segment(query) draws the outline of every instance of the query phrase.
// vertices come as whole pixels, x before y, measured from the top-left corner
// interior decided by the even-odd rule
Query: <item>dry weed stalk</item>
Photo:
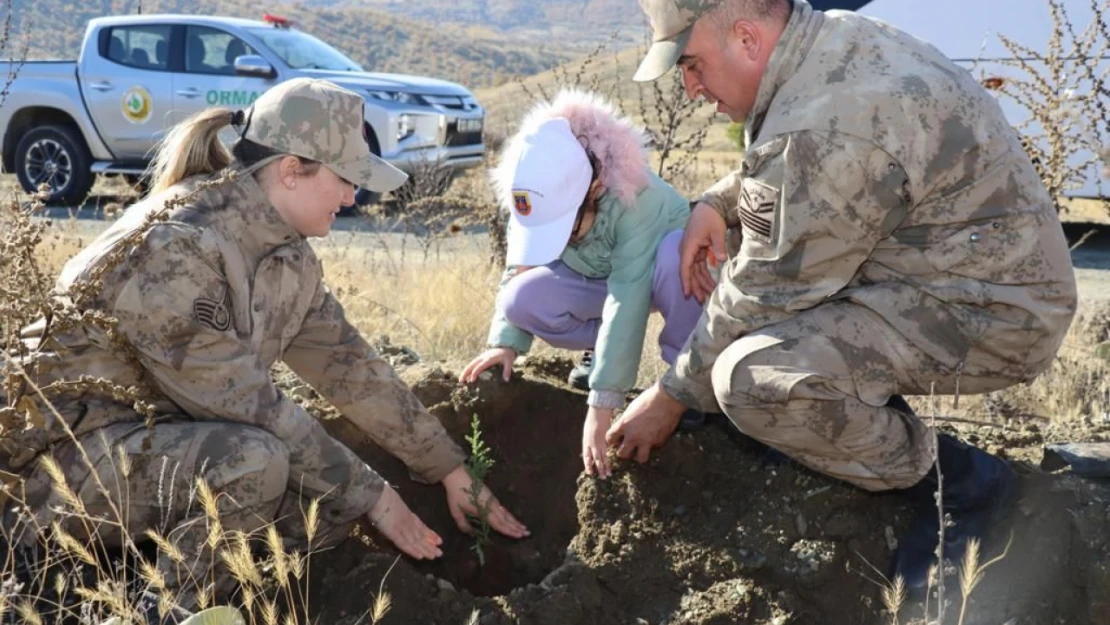
[[[3,14],[3,23],[0,27],[0,59],[6,59],[10,62],[7,74],[0,89],[0,107],[2,107],[10,92],[10,89],[28,56],[30,45],[30,38],[31,24],[25,24],[22,29],[26,30],[23,45],[17,49],[13,46],[14,40],[18,33],[13,27],[14,0],[0,0],[0,10]]]
[[[404,234],[416,236],[420,242],[424,262],[428,262],[433,246],[437,249],[438,258],[438,244],[444,240],[462,233],[465,228],[475,225],[501,223],[492,215],[498,212],[496,207],[462,197],[450,195],[428,195],[409,201],[399,218]],[[495,238],[504,241],[504,234],[494,235],[492,229],[490,258],[493,263],[496,255],[495,247],[504,247],[505,243],[494,243]],[[400,260],[404,261],[404,246]]]
[[[656,173],[675,186],[684,190],[695,185],[691,179],[700,162],[702,151],[711,128],[720,118],[715,114],[706,116],[698,114],[704,102],[687,98],[680,75],[676,71],[668,77],[647,83],[638,82],[629,84],[627,69],[621,65],[619,53],[613,53],[613,75],[606,81],[603,71],[590,72],[613,38],[611,37],[578,62],[575,70],[571,71],[566,64],[553,69],[554,89],[573,88],[592,92],[612,102],[617,110],[642,124],[649,135],[650,148],[655,150]],[[540,84],[530,87],[523,81],[518,82],[528,102],[551,101],[555,94]],[[625,84],[631,92],[631,102],[627,101],[622,88]]]
[[[1025,146],[1051,196],[1057,201],[1067,192],[1083,185],[1085,181],[1099,173],[1100,159],[1107,164],[1110,148],[1110,65],[1100,69],[1099,63],[1110,51],[1110,0],[1090,0],[1093,21],[1079,32],[1067,12],[1064,0],[1047,0],[1053,32],[1043,53],[1000,34],[999,39],[1013,57],[999,62],[1017,72],[1015,77],[992,76],[980,78],[984,85],[1019,104],[1030,116],[1017,127],[1023,133]],[[1102,189],[1104,207],[1110,215],[1110,201]]]
[[[638,113],[652,138],[652,143],[658,154],[657,175],[675,185],[690,175],[692,169],[697,163],[714,118],[710,117],[699,120],[695,113],[704,104],[699,100],[691,100],[686,97],[685,88],[679,75],[675,72],[671,76],[667,85],[663,85],[665,78],[650,82],[650,88],[638,82]]]
[[[881,597],[884,607],[891,615],[891,625],[899,625],[899,614],[907,596],[904,580],[901,575],[896,575],[894,580],[882,587]]]
[[[601,42],[583,58],[579,61],[573,63],[569,62],[555,66],[552,70],[556,89],[570,87],[591,91],[607,98],[619,98],[620,81],[609,81],[602,83],[602,73],[589,74],[589,69],[598,62],[602,54],[618,36],[619,32],[613,32],[607,39]],[[534,91],[522,80],[518,80],[518,85],[528,101],[550,101],[555,95],[541,84],[535,84]]]
[[[1003,550],[999,555],[984,563],[980,564],[979,559],[980,541],[975,538],[970,538],[960,570],[960,579],[962,596],[960,612],[957,625],[963,625],[967,611],[967,605],[971,595],[982,580],[986,570],[1007,556],[1013,539],[1012,531]]]

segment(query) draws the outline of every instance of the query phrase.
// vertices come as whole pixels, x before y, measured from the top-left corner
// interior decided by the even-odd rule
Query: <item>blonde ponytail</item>
[[[217,172],[227,167],[231,162],[231,155],[219,139],[219,132],[232,123],[233,111],[227,108],[211,108],[196,114],[175,125],[163,140],[151,165],[150,176],[152,182],[150,195],[157,194],[192,176]]]

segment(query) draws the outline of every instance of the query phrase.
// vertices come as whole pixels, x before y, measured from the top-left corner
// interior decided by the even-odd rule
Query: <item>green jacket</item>
[[[637,377],[650,308],[657,248],[666,234],[684,228],[690,209],[689,201],[656,175],[651,174],[649,186],[639,193],[633,205],[624,207],[610,192],[601,196],[596,221],[581,241],[566,248],[560,258],[571,270],[593,279],[607,278],[609,292],[604,305],[590,381],[589,405],[607,408],[621,408]],[[494,347],[509,347],[521,355],[531,348],[533,336],[509,323],[497,305],[489,335],[489,344]],[[502,289],[516,272],[516,267],[508,267],[501,283]]]

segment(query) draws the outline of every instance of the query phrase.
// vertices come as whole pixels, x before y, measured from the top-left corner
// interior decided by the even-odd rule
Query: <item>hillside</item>
[[[432,24],[363,6],[348,6],[335,2],[319,3],[315,6],[258,4],[248,0],[141,0],[143,13],[164,12],[218,14],[238,17],[259,18],[263,11],[282,14],[295,21],[297,27],[333,45],[370,70],[424,74],[456,81],[471,87],[501,84],[516,77],[535,74],[575,55],[576,50],[520,38],[509,40],[490,29],[474,25]],[[137,11],[139,0],[103,0],[78,4],[55,0],[14,3],[16,32],[29,31],[29,58],[76,58],[87,21],[94,17]]]
[[[632,76],[646,49],[643,45],[618,50],[607,47],[598,52],[561,64],[550,70],[500,86],[478,89],[475,94],[487,109],[490,131],[504,135],[514,131],[522,116],[545,94],[552,96],[562,87],[577,87],[601,94],[637,122],[643,124],[657,138],[665,125],[664,120],[670,107],[679,106],[684,120],[679,126],[679,138],[702,128],[709,128],[703,146],[709,152],[735,152],[733,145],[726,135],[729,120],[704,103],[687,102],[677,81],[678,73],[673,72],[656,83],[637,83],[632,81]]]
[[[392,13],[422,20],[487,26],[511,35],[534,35],[565,43],[594,43],[607,39],[615,34],[623,43],[640,43],[646,31],[646,22],[641,13],[636,0],[358,0],[309,0],[310,4],[321,6],[340,4],[351,6],[364,6],[386,10]]]

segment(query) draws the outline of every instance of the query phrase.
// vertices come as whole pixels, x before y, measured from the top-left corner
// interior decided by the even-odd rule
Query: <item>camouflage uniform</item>
[[[384,487],[383,479],[275,386],[269,369],[280,359],[340,410],[344,417],[429,483],[437,482],[464,460],[462,451],[344,316],[343,308],[322,281],[322,265],[310,245],[277,214],[253,176],[240,171],[234,181],[211,185],[211,178],[196,177],[130,208],[121,219],[64,267],[57,285],[60,299],[76,284],[97,279],[100,288],[85,307],[118,319],[119,342],[92,324],[55,334],[40,345],[43,323],[25,329],[24,342],[29,350],[43,349],[30,365],[39,385],[86,376],[110,379],[121,386],[151,386],[157,417],[151,429],[131,407],[89,391],[60,397],[55,406],[79,439],[118,506],[126,501],[132,534],[152,527],[168,533],[195,566],[164,568],[172,584],[185,575],[201,575],[210,558],[200,557],[206,532],[203,510],[189,496],[195,478],[202,475],[221,496],[221,519],[225,530],[253,531],[273,521],[292,544],[305,539],[301,513],[310,498],[322,498],[315,548],[343,539],[352,522],[372,509]],[[45,423],[6,451],[8,468],[25,474],[29,507],[45,521],[56,498],[37,458],[48,451],[58,458],[72,486],[93,514],[107,512],[107,502],[97,489],[80,454],[48,412]],[[314,125],[339,125],[343,117],[297,118],[287,108],[280,111],[290,125],[283,127],[256,112],[266,123],[265,132],[284,136],[284,151],[312,154],[313,142],[326,146]],[[143,231],[147,217],[164,209],[166,199],[184,194],[184,203],[169,210],[167,219]],[[125,480],[111,452],[120,445],[129,456],[133,471]],[[363,182],[356,169],[368,166],[354,163],[346,173]],[[345,105],[360,97],[347,91],[340,99]],[[362,120],[360,108],[348,118]]]
[[[661,382],[666,391],[689,406],[705,411],[723,409],[741,429],[813,468],[871,490],[907,487],[919,481],[932,464],[931,435],[921,420],[884,406],[892,394],[983,393],[1031,380],[1050,365],[1074,316],[1077,296],[1069,250],[1051,200],[998,104],[972,77],[932,47],[881,22],[851,13],[814,11],[805,1],[795,0],[790,20],[770,59],[745,129],[748,147],[740,169],[711,188],[702,199],[743,235],[683,352]],[[678,11],[703,11],[704,0],[677,0]]]

